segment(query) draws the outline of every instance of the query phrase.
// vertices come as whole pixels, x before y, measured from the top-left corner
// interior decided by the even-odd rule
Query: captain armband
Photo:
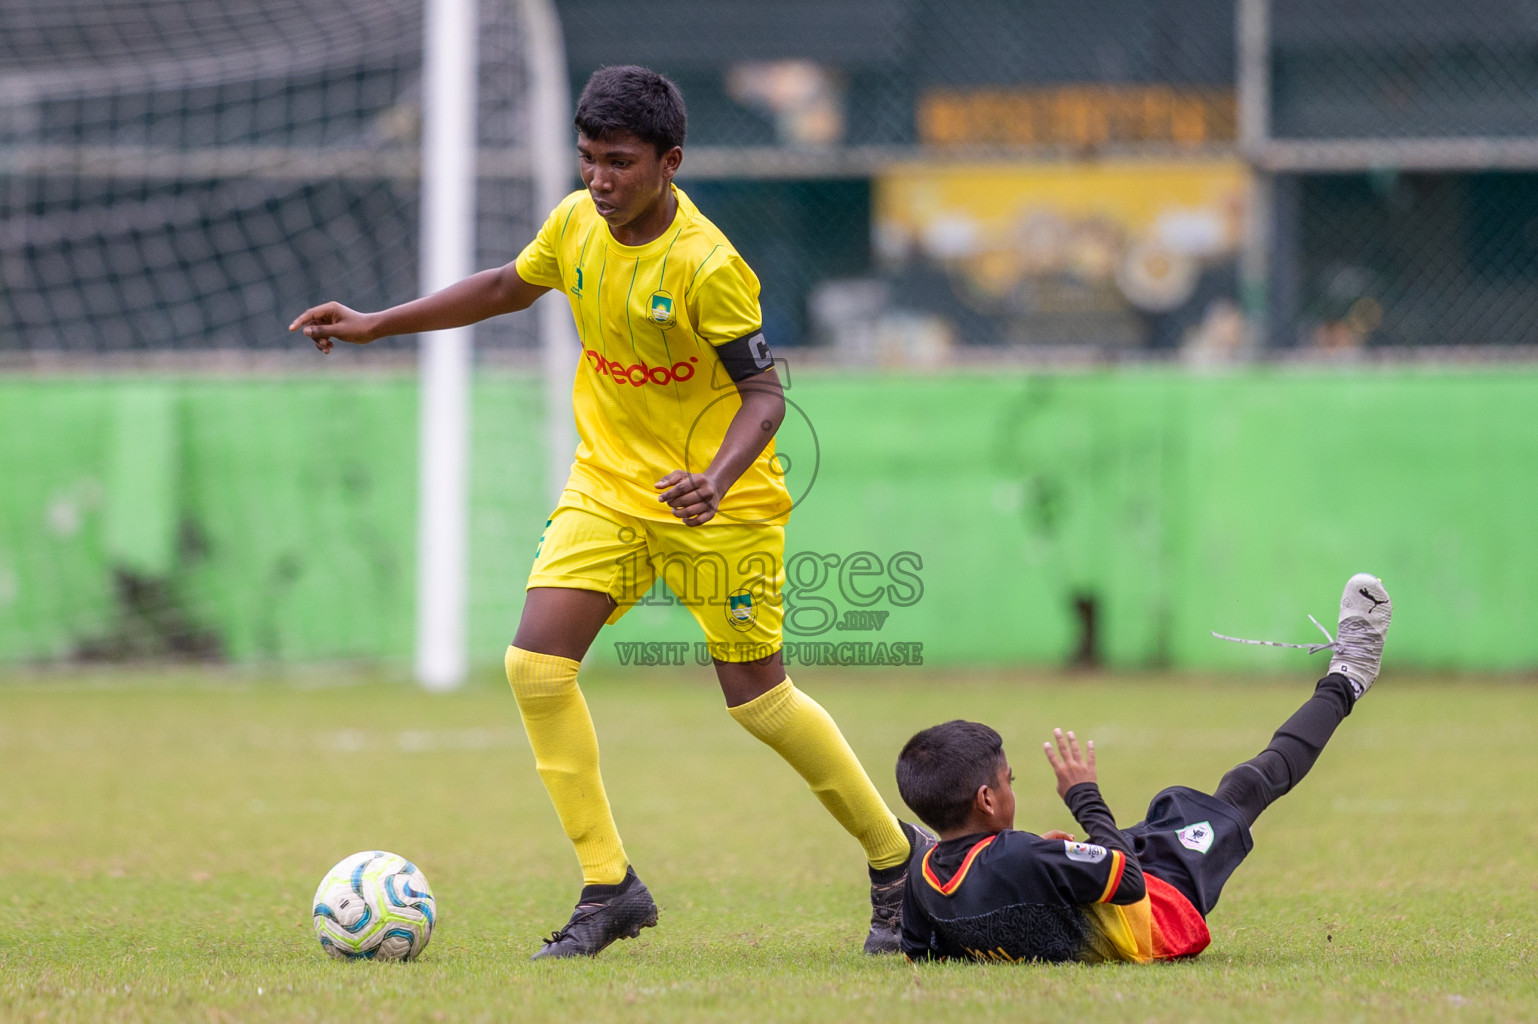
[[[741,382],[773,368],[774,360],[764,335],[761,330],[752,334],[717,346],[716,351],[729,378],[734,382]]]

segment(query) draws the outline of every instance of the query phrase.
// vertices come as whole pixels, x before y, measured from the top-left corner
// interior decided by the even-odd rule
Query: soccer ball
[[[336,959],[414,960],[429,943],[436,916],[436,906],[427,880],[412,863],[395,854],[379,851],[363,851],[343,859],[325,875],[315,894],[313,914],[314,930],[324,951]]]

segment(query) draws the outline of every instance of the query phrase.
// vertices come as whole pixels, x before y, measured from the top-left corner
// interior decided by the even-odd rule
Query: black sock
[[[915,827],[899,821],[899,825],[909,842],[909,858],[901,863],[890,868],[880,869],[868,865],[869,877],[873,885],[888,885],[905,877],[916,846],[919,832]]]
[[[1213,795],[1237,809],[1250,826],[1270,803],[1296,786],[1312,767],[1336,728],[1351,712],[1354,700],[1349,683],[1341,674],[1330,674],[1320,680],[1313,695],[1277,730],[1268,746],[1253,758],[1235,767],[1224,776]]]
[[[585,885],[579,896],[578,903],[603,902],[627,890],[639,880],[632,867],[627,866],[626,874],[619,884],[599,884]]]

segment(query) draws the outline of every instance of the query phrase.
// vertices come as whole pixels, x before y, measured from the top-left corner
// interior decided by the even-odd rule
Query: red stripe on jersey
[[[1144,876],[1150,908],[1152,945],[1155,959],[1167,959],[1197,955],[1210,944],[1211,936],[1205,921],[1200,913],[1182,893],[1170,884],[1145,872]]]
[[[922,862],[922,872],[925,879],[931,886],[945,896],[950,897],[961,884],[974,861],[981,851],[993,842],[997,835],[992,835],[975,844],[966,854],[959,868],[949,881],[942,884],[931,867],[930,859],[934,851],[934,846],[926,853]]]
[[[1104,903],[1110,900],[1119,886],[1124,874],[1126,862],[1124,853],[1117,850],[1111,850],[1112,860],[1109,880],[1102,894],[1095,902]]]

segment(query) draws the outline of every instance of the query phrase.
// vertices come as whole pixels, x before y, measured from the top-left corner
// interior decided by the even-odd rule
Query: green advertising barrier
[[[798,504],[787,533],[787,638],[793,673],[824,664],[1061,665],[1261,670],[1323,667],[1300,653],[1222,643],[1209,633],[1310,642],[1309,612],[1332,628],[1340,585],[1355,570],[1381,572],[1397,601],[1391,655],[1399,665],[1476,670],[1538,667],[1538,544],[1532,525],[1538,506],[1538,371],[1505,369],[1444,373],[1400,370],[1260,370],[1201,376],[1162,368],[1054,374],[1007,372],[874,376],[824,370],[792,374],[780,459]],[[352,379],[167,377],[7,378],[0,383],[0,659],[16,662],[179,656],[242,662],[409,658],[415,623],[416,387],[413,378],[368,376]],[[525,576],[548,510],[539,383],[528,375],[482,371],[474,387],[470,610],[472,660],[494,664],[516,627]],[[687,611],[660,588],[603,635],[592,656],[600,662],[695,661],[702,637]]]

